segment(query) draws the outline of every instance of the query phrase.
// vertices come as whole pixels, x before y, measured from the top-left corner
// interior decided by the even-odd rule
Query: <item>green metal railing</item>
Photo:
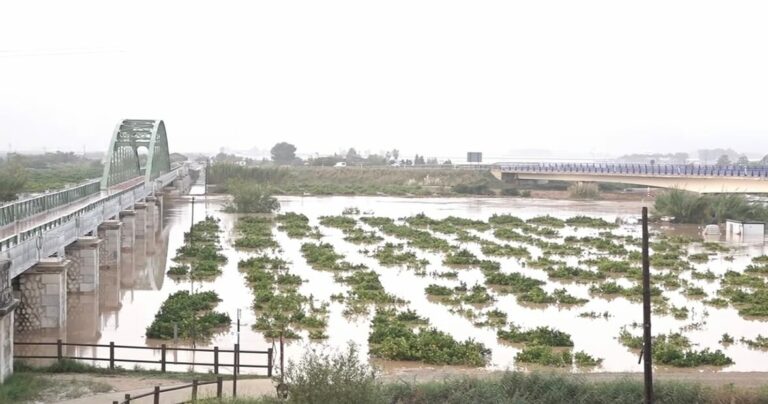
[[[47,211],[52,209],[66,205],[86,197],[100,193],[100,179],[95,179],[78,186],[62,190],[33,197],[4,205],[0,209],[0,227],[6,226],[15,222]]]

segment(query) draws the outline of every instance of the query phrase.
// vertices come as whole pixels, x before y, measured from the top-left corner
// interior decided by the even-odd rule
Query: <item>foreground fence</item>
[[[161,394],[186,389],[191,389],[191,402],[196,402],[198,398],[198,390],[201,386],[216,384],[216,398],[220,399],[223,398],[223,377],[219,376],[215,381],[201,382],[195,379],[189,384],[164,388],[155,385],[153,390],[146,393],[132,396],[130,394],[126,393],[123,401],[113,401],[112,404],[129,404],[134,401],[149,397],[153,397],[153,404],[161,404]],[[236,388],[237,382],[237,378],[232,378],[233,386],[233,397],[237,396]]]
[[[65,360],[75,360],[108,362],[109,369],[114,369],[118,363],[159,365],[161,372],[165,372],[168,365],[204,366],[212,368],[214,374],[219,374],[222,367],[232,367],[234,376],[238,374],[242,368],[266,369],[268,378],[272,376],[273,370],[273,347],[263,351],[247,350],[241,350],[239,344],[234,344],[233,349],[207,348],[188,348],[168,347],[165,343],[158,347],[154,347],[123,345],[118,345],[113,342],[106,344],[65,343],[60,339],[54,342],[14,342],[14,346],[51,347],[56,349],[56,353],[48,355],[40,354],[14,354],[14,359],[47,359],[60,361]],[[65,347],[102,348],[108,349],[108,357],[90,356],[73,356],[65,354]],[[211,362],[197,361],[193,357],[192,361],[183,361],[169,358],[170,352],[211,353],[213,358]],[[127,355],[123,357],[116,355],[116,350],[153,351],[161,351],[159,360],[139,359]],[[241,363],[242,354],[253,355],[266,355],[266,364],[248,363]],[[231,362],[225,362],[220,359],[220,354],[231,354]]]
[[[53,342],[14,342],[14,346],[43,347],[55,348],[56,353],[48,355],[42,354],[14,354],[14,359],[45,359],[58,361],[69,360],[95,361],[108,362],[109,369],[115,369],[117,363],[150,364],[159,365],[161,372],[166,372],[167,365],[211,366],[214,374],[218,375],[221,367],[229,367],[233,369],[232,375],[225,380],[222,376],[218,376],[216,380],[203,382],[195,380],[188,384],[163,388],[155,385],[153,390],[143,394],[133,396],[126,394],[123,401],[113,401],[113,404],[127,404],[143,398],[152,397],[154,403],[161,403],[161,394],[179,390],[191,389],[191,400],[196,402],[199,387],[216,384],[216,398],[223,398],[224,381],[232,381],[232,396],[237,397],[237,381],[241,368],[255,368],[266,369],[268,378],[273,376],[273,347],[263,351],[247,350],[241,350],[238,343],[232,349],[206,348],[185,348],[169,347],[163,343],[160,347],[154,347],[123,345],[117,345],[113,342],[106,344],[93,344],[67,343],[60,340]],[[212,362],[169,360],[168,353],[181,351],[195,353],[211,353],[213,358]],[[108,348],[108,357],[90,356],[76,356],[64,354],[67,347],[86,348]],[[140,359],[116,355],[116,350],[141,350],[160,351],[160,360]],[[241,354],[260,355],[266,355],[266,364],[246,363],[241,363]],[[220,361],[220,354],[231,354],[231,362]]]

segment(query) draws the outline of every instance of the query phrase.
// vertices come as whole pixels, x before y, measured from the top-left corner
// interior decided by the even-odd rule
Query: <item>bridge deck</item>
[[[123,190],[139,184],[144,181],[144,177],[138,177],[114,186],[107,190],[82,198],[67,205],[51,209],[39,214],[24,219],[18,220],[11,224],[0,229],[0,241],[7,238],[34,228],[59,217],[68,215],[88,206],[104,198]]]
[[[571,174],[606,175],[649,176],[703,177],[755,178],[768,178],[768,166],[748,166],[730,165],[726,166],[691,164],[642,164],[620,163],[500,163],[496,164],[502,172],[519,173],[548,173]]]

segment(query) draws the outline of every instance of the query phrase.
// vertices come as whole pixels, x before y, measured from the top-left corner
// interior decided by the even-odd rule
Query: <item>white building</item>
[[[730,241],[763,240],[765,236],[765,222],[744,221],[728,220],[726,222],[726,239]]]

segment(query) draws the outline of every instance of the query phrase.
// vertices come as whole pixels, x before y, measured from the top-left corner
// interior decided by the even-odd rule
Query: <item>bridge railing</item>
[[[84,184],[74,187],[55,192],[47,193],[7,204],[0,207],[0,227],[8,225],[25,218],[30,217],[35,215],[57,207],[63,206],[89,196],[100,193],[100,180],[90,180]]]
[[[134,203],[167,185],[179,175],[184,173],[185,167],[180,167],[156,179],[154,183],[148,185],[143,182],[121,190],[109,193],[82,208],[43,223],[35,227],[7,238],[0,240],[0,255],[11,261],[10,275],[12,279],[38,262],[41,258],[50,256],[63,247],[75,241],[79,237],[96,230],[99,224],[110,218],[118,215],[120,211],[131,207]]]
[[[135,186],[106,196],[82,208],[0,241],[0,254],[4,254],[11,262],[10,277],[14,277],[32,266],[42,258],[50,256],[58,251],[63,247],[75,241],[81,236],[96,230],[99,224],[108,219],[117,215],[123,207],[130,206],[136,201],[149,195],[151,191],[143,182]]]
[[[130,207],[136,201],[149,195],[150,189],[142,183],[135,186],[104,197],[82,208],[44,223],[31,229],[0,241],[0,252],[4,253],[11,262],[11,278],[16,276],[39,261],[40,258],[52,255],[62,247],[76,241],[77,237],[87,234],[95,230],[104,221],[119,214],[120,210]]]
[[[100,179],[93,179],[71,188],[67,188],[59,191],[44,194],[13,202],[0,206],[0,228],[12,224],[17,221],[34,216],[41,213],[73,203],[87,197],[97,195],[101,192],[100,185]],[[160,176],[155,181],[161,183],[162,187],[169,183],[181,173],[185,175],[187,168],[184,164],[174,163],[171,171]]]
[[[653,176],[684,176],[768,178],[768,166],[747,166],[731,165],[727,166],[682,164],[652,164],[608,163],[501,163],[497,165],[502,172],[526,173],[552,173],[606,175],[630,175]]]

